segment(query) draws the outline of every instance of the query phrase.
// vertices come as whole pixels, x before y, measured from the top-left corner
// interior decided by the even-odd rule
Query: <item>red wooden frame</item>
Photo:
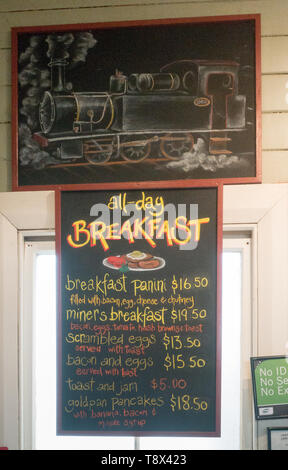
[[[103,431],[99,432],[83,431],[62,431],[62,423],[60,413],[57,416],[57,428],[59,435],[81,435],[132,436],[164,436],[205,437],[221,437],[221,362],[222,338],[221,327],[222,323],[221,319],[222,315],[222,262],[223,240],[223,183],[215,182],[199,182],[186,186],[192,189],[205,188],[217,188],[217,301],[216,326],[217,324],[216,339],[216,399],[215,403],[216,415],[216,421],[215,432],[179,432],[175,433],[171,432],[161,432],[156,433],[148,432],[139,432]],[[62,405],[62,383],[58,380],[62,376],[61,363],[59,359],[62,357],[62,348],[61,344],[62,338],[62,323],[61,319],[62,309],[61,284],[61,193],[66,191],[91,190],[99,191],[99,187],[94,185],[94,187],[83,186],[80,188],[66,188],[55,190],[55,218],[56,240],[57,278],[57,296],[56,300],[57,310],[57,364],[58,368],[57,379],[58,383],[57,388],[57,406]],[[140,189],[133,186],[131,189]]]
[[[53,190],[73,187],[75,189],[83,187],[83,183],[76,184],[34,185],[20,186],[18,176],[18,65],[18,33],[24,33],[77,30],[78,31],[99,28],[99,29],[133,27],[149,25],[158,25],[200,23],[234,22],[246,20],[255,20],[255,74],[256,80],[255,87],[256,109],[255,118],[256,140],[255,144],[256,152],[256,157],[255,162],[256,168],[256,172],[255,176],[249,177],[218,178],[196,179],[182,179],[159,181],[130,181],[121,183],[117,182],[100,183],[96,182],[85,184],[86,189],[93,188],[96,184],[98,189],[106,189],[127,188],[128,186],[132,188],[157,188],[189,186],[195,182],[200,183],[209,184],[215,181],[221,182],[224,184],[238,184],[261,183],[262,179],[261,150],[261,85],[260,81],[261,75],[261,64],[260,51],[261,47],[260,26],[260,14],[250,14],[248,15],[220,16],[214,17],[185,18],[129,21],[121,22],[117,22],[59,25],[12,28],[12,190],[16,191],[23,190]]]

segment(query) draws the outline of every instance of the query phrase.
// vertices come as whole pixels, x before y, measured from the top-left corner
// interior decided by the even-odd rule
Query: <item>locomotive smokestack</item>
[[[65,59],[61,59],[57,58],[56,59],[52,59],[50,63],[48,64],[51,69],[51,91],[55,93],[60,93],[67,92],[66,86],[65,75],[65,68],[68,63]]]

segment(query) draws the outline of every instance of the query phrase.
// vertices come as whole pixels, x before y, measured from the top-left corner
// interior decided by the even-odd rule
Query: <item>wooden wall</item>
[[[88,22],[116,21],[142,19],[208,16],[261,13],[262,80],[262,163],[263,183],[277,183],[288,182],[288,23],[288,0],[256,0],[252,1],[240,0],[122,0],[81,0],[81,2],[73,0],[8,0],[1,0],[0,5],[0,164],[0,191],[11,191],[11,47],[10,28],[14,26],[22,26],[83,23]]]

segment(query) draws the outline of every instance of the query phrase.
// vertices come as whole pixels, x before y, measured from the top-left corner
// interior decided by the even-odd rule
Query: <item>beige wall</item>
[[[288,182],[288,23],[288,0],[256,0],[252,1],[240,0],[186,0],[114,0],[81,0],[81,2],[73,0],[8,0],[0,0],[0,7],[0,191],[11,191],[11,50],[10,27],[21,26],[63,24],[141,19],[208,16],[257,13],[261,13],[262,83],[262,165],[263,183],[273,183]]]

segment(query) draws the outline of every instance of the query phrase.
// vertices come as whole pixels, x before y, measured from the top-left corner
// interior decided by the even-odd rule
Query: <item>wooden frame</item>
[[[171,19],[90,24],[12,28],[12,102],[13,190],[37,190],[96,185],[101,189],[130,184],[136,187],[160,187],[187,184],[197,181],[221,181],[226,184],[261,182],[261,133],[260,46],[260,15],[244,15],[240,16]],[[65,81],[63,74],[64,68],[68,68]],[[164,47],[169,40],[169,47]]]
[[[216,328],[215,337],[215,343],[216,347],[215,354],[215,400],[214,404],[215,408],[215,429],[212,431],[201,431],[197,430],[187,431],[166,431],[165,429],[160,431],[144,431],[134,430],[128,431],[86,430],[70,430],[64,429],[62,422],[62,409],[63,405],[62,388],[63,379],[62,376],[62,362],[63,348],[62,344],[63,326],[63,322],[62,318],[63,314],[62,291],[63,284],[62,281],[62,245],[63,235],[61,231],[62,222],[61,205],[61,194],[71,190],[66,189],[55,191],[55,221],[56,243],[57,267],[57,343],[58,347],[57,358],[57,363],[58,367],[57,378],[58,383],[57,390],[57,431],[58,435],[121,435],[145,436],[170,435],[219,437],[221,434],[221,294],[222,260],[221,256],[222,250],[223,218],[223,185],[215,182],[199,184],[190,187],[191,190],[206,189],[212,188],[217,189],[217,197],[216,246],[216,252],[217,261],[215,270],[217,274],[216,285],[216,299],[215,304],[216,312],[215,324]],[[99,191],[95,191],[96,197]],[[81,188],[85,191],[88,188]],[[92,190],[89,187],[88,191]]]

